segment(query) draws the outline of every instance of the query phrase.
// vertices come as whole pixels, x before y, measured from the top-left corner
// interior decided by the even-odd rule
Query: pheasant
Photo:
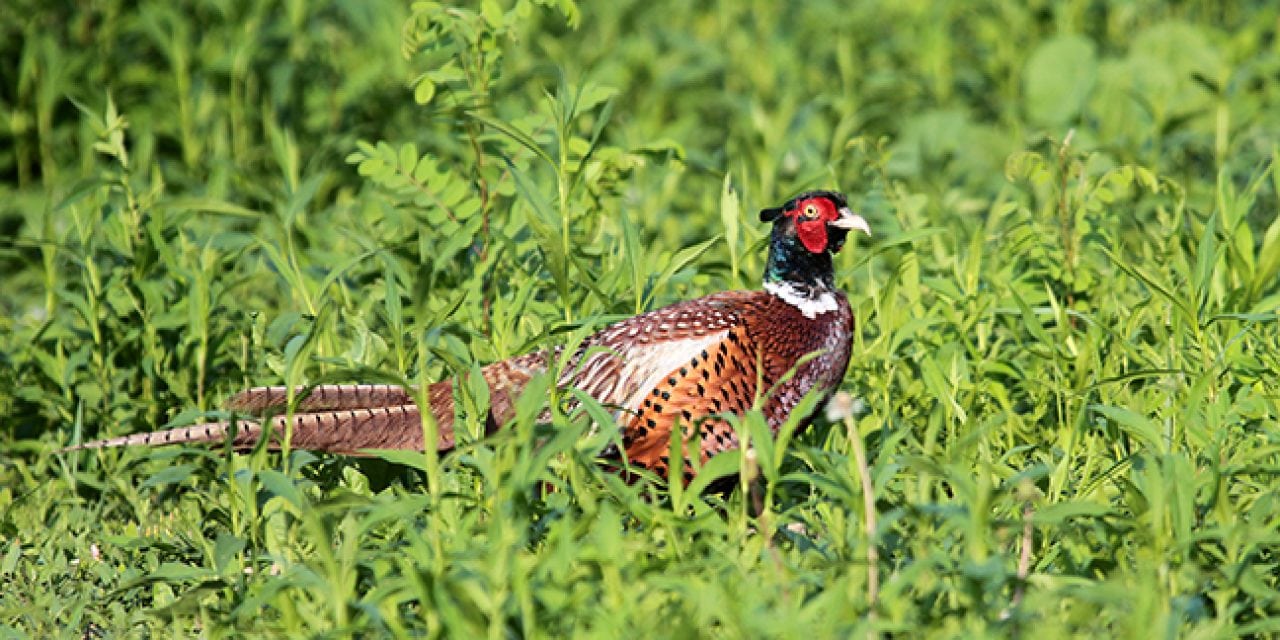
[[[760,213],[761,222],[773,223],[762,290],[721,292],[645,313],[603,328],[582,342],[556,382],[562,388],[576,387],[614,411],[627,461],[666,478],[672,433],[700,437],[700,461],[739,446],[737,434],[725,415],[746,413],[760,394],[768,427],[776,432],[806,393],[815,388],[828,397],[843,377],[849,362],[854,321],[846,296],[834,287],[832,255],[840,251],[850,230],[871,234],[868,223],[849,209],[845,195],[830,191],[810,191]],[[67,449],[76,450],[123,446],[222,442],[234,431],[232,445],[242,449],[256,444],[267,421],[277,442],[292,418],[291,447],[357,456],[368,449],[423,449],[422,417],[409,389],[390,385],[317,385],[297,406],[292,417],[278,413],[287,403],[287,387],[253,387],[234,396],[226,405],[233,412],[251,415],[278,412],[273,418],[237,423],[217,422],[88,442]],[[560,350],[551,348],[491,364],[481,370],[490,390],[489,428],[497,428],[513,418],[515,401],[529,381],[558,359]],[[451,381],[432,384],[425,394],[438,428],[438,451],[454,448],[455,403]]]

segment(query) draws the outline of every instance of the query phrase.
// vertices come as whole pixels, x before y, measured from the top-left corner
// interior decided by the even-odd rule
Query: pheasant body
[[[760,214],[762,220],[774,223],[763,291],[727,291],[675,304],[610,325],[581,342],[556,381],[561,388],[577,388],[614,412],[628,461],[666,476],[671,438],[699,436],[701,461],[739,446],[737,433],[724,416],[745,414],[760,398],[766,422],[776,432],[810,389],[829,395],[842,378],[849,362],[854,321],[846,296],[834,288],[831,254],[840,250],[849,229],[869,230],[864,220],[850,212],[842,194],[812,191]],[[422,449],[422,416],[409,390],[391,385],[319,385],[297,404],[296,413],[269,418],[274,441],[281,440],[292,418],[291,447],[356,455],[367,449]],[[532,378],[544,372],[560,354],[559,347],[493,363],[480,370],[490,390],[490,431],[513,419],[516,400]],[[232,428],[227,422],[217,422],[80,444],[72,449],[193,442],[223,442]],[[438,427],[437,450],[455,447],[453,385],[447,381],[431,385],[425,394]],[[239,393],[226,406],[237,413],[257,414],[286,407],[289,393],[286,387],[258,387]],[[238,423],[232,445],[251,447],[261,437],[264,420]]]
[[[701,461],[738,446],[736,431],[722,415],[746,413],[760,395],[767,423],[775,432],[810,388],[830,389],[838,383],[847,367],[853,322],[847,300],[840,294],[836,309],[808,318],[796,307],[768,291],[730,291],[676,304],[623,322],[601,331],[592,341],[605,349],[585,363],[583,371],[601,373],[589,378],[568,380],[605,404],[616,405],[628,459],[661,475],[667,473],[670,438],[677,433],[687,440],[695,429],[701,440]],[[783,380],[804,355],[817,352],[813,359],[799,366],[791,377]]]

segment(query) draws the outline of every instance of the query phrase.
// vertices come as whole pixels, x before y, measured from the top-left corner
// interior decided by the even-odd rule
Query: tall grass
[[[479,8],[333,0],[325,3],[7,3],[0,20],[0,372],[0,635],[840,637],[886,632],[906,636],[1258,637],[1280,633],[1280,330],[1278,10],[1266,3],[804,3],[480,3]],[[840,187],[872,222],[876,236],[838,256],[838,278],[858,316],[847,412],[775,442],[752,413],[739,426],[755,450],[717,458],[689,489],[657,478],[629,484],[595,460],[618,435],[591,427],[594,406],[538,424],[550,386],[525,394],[510,430],[481,440],[487,396],[476,366],[543,346],[571,343],[607,322],[675,301],[758,283],[766,233],[753,213],[808,187]],[[68,443],[217,417],[220,402],[243,386],[361,380],[416,384],[453,376],[466,409],[460,450],[365,459],[197,448],[54,453]],[[871,495],[860,478],[859,451],[867,456]]]

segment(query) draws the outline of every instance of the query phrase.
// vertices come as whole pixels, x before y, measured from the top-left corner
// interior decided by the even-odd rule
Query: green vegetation
[[[138,636],[845,637],[880,630],[908,637],[1005,636],[1227,637],[1280,634],[1280,199],[1280,9],[1273,2],[1035,1],[813,3],[484,0],[478,10],[366,0],[55,3],[17,0],[0,5],[0,637]],[[541,428],[530,419],[547,394],[532,394],[512,430],[453,452],[367,460],[202,448],[54,453],[71,442],[195,422],[243,386],[326,381],[433,381],[542,345],[564,343],[609,320],[722,289],[757,286],[765,233],[753,212],[813,186],[844,189],[877,232],[838,257],[838,279],[861,321],[845,389],[856,398],[851,419],[819,423],[785,444],[756,439],[757,460],[726,456],[713,472],[755,467],[759,489],[706,493],[654,481],[629,485],[594,462],[610,437],[574,414]],[[866,440],[878,522],[869,538],[851,434]],[[870,550],[881,582],[874,602],[868,584]],[[1029,575],[1018,575],[1026,530]]]

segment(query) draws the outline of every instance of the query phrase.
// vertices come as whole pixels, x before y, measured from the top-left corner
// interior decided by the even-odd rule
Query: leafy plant
[[[17,1],[0,8],[0,353],[0,635],[419,636],[953,636],[1264,637],[1280,630],[1278,398],[1280,275],[1277,9],[1265,3],[871,3],[483,2],[479,4],[336,2],[53,4]],[[871,222],[876,236],[840,255],[836,269],[859,319],[854,358],[834,417],[772,438],[755,412],[739,420],[751,451],[714,458],[691,487],[653,477],[630,483],[596,461],[617,437],[594,402],[540,424],[551,378],[521,399],[511,428],[482,439],[487,394],[475,371],[484,363],[553,344],[571,345],[608,321],[714,291],[755,285],[763,264],[764,232],[753,213],[808,187],[840,187]],[[56,454],[70,442],[216,418],[223,399],[243,386],[355,380],[418,384],[453,377],[463,405],[460,449],[357,459],[218,447]]]

